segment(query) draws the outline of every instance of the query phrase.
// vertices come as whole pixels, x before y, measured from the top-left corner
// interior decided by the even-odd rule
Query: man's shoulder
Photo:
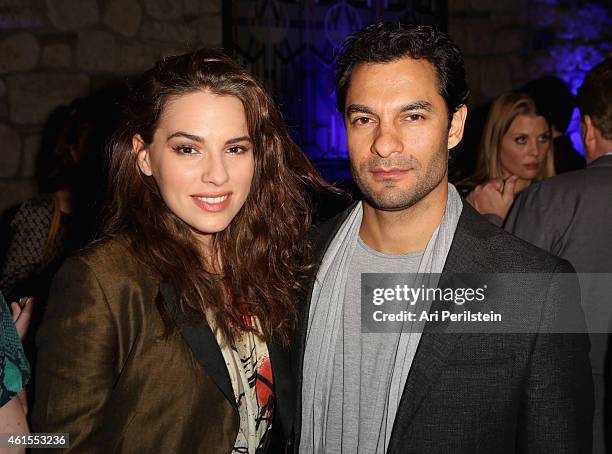
[[[465,204],[449,254],[449,260],[454,261],[458,267],[467,272],[470,265],[469,260],[473,262],[475,271],[503,273],[533,272],[572,271],[571,265],[558,257],[515,236],[494,225],[467,204]]]
[[[557,231],[562,231],[572,222],[592,222],[593,214],[607,209],[612,191],[612,166],[606,165],[591,165],[586,168],[566,173],[542,180],[531,185],[519,194],[509,215],[505,226],[506,230],[523,236],[528,232],[532,232],[536,229],[550,230],[553,225]],[[532,233],[525,238],[534,238]]]
[[[447,259],[447,263],[453,271],[470,272],[551,272],[555,270],[561,270],[572,271],[571,265],[565,261],[507,232],[491,223],[465,202]],[[312,226],[310,236],[313,246],[319,257],[323,253],[334,236],[355,205],[355,204],[323,222]]]
[[[572,194],[583,194],[587,191],[592,190],[605,190],[605,186],[608,182],[608,187],[612,188],[612,165],[591,165],[585,168],[568,172],[538,181],[526,188],[520,195],[520,197],[536,200],[540,199],[548,203],[549,201],[558,200],[562,201]]]
[[[359,202],[356,201],[346,208],[329,218],[312,225],[309,232],[309,239],[316,249],[321,245],[328,243],[335,234],[346,218]]]

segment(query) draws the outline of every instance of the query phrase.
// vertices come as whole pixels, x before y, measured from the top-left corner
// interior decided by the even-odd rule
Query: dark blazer
[[[594,160],[584,169],[566,173],[533,184],[523,191],[516,200],[504,224],[505,230],[529,242],[569,261],[579,273],[612,273],[612,155],[607,155]],[[594,452],[605,452],[603,437],[607,437],[608,452],[612,452],[612,397],[605,397],[612,396],[612,338],[606,329],[598,334],[591,334],[591,358],[595,383],[596,406]],[[586,317],[590,325],[612,327],[612,309],[609,285],[604,288],[583,276],[581,284]]]
[[[446,453],[458,454],[543,453],[567,453],[584,454],[590,452],[593,403],[588,337],[584,334],[445,334],[445,322],[427,322],[403,392],[394,424],[388,453]],[[574,272],[570,264],[512,236],[491,224],[465,203],[441,278],[450,273]],[[336,232],[348,214],[348,210],[318,228],[313,234],[316,257],[319,263]],[[302,308],[301,333],[295,352],[298,392],[300,397],[306,328],[315,269],[309,285],[309,294]],[[543,316],[555,305],[555,289],[550,288],[544,301],[530,300],[524,303],[541,305]],[[298,446],[301,427],[301,402],[298,401],[295,433]]]
[[[570,261],[578,272],[612,273],[612,155],[605,155],[592,162],[584,169],[570,172],[540,181],[526,188],[517,198],[505,222],[504,228],[515,235],[541,248]]]
[[[32,417],[32,427],[34,432],[69,432],[71,453],[231,453],[239,427],[239,416],[227,368],[212,330],[206,322],[189,326],[185,325],[164,339],[164,325],[157,304],[164,304],[173,318],[178,298],[171,286],[158,282],[135,258],[120,240],[112,240],[94,247],[66,261],[54,279],[44,321],[37,339],[39,354],[36,400]],[[294,412],[289,354],[272,344],[269,349],[274,379],[276,406],[273,424],[274,438],[281,440],[288,438]]]

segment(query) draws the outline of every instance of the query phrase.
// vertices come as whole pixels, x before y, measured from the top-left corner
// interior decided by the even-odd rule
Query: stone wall
[[[95,91],[110,81],[140,72],[161,56],[205,45],[220,46],[222,38],[221,0],[0,0],[0,212],[35,193],[34,176],[36,157],[40,150],[42,130],[49,114],[58,106]],[[611,51],[612,13],[604,0],[574,0],[570,2],[554,0],[448,0],[449,31],[464,53],[469,82],[472,89],[471,107],[478,107],[503,92],[520,86],[531,79],[550,72],[562,76],[575,90],[590,67]]]
[[[36,157],[39,152],[43,127],[50,113],[60,105],[70,103],[74,98],[87,95],[111,81],[141,72],[162,56],[182,52],[205,45],[219,47],[222,43],[221,0],[0,0],[0,212],[35,193],[34,177]]]
[[[526,10],[529,0],[510,0],[506,1],[492,0],[449,0],[448,5],[449,10],[448,29],[450,35],[463,52],[469,84],[472,91],[471,103],[478,104],[524,82],[527,77],[521,58],[525,46],[529,39],[528,16]]]
[[[449,32],[464,53],[466,68],[472,92],[471,105],[480,105],[507,91],[521,86],[528,81],[546,74],[554,74],[567,81],[574,91],[578,88],[586,71],[612,51],[612,13],[609,2],[578,0],[571,1],[545,0],[448,0],[449,15],[448,24]]]

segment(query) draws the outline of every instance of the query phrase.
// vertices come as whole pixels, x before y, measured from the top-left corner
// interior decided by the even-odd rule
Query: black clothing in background
[[[554,151],[554,155],[555,173],[558,175],[567,172],[582,169],[586,167],[586,162],[584,158],[573,146],[572,142],[568,136],[563,135],[554,139],[553,143]]]

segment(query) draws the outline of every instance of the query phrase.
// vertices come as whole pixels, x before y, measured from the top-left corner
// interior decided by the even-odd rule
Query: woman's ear
[[[151,166],[150,162],[149,149],[140,135],[141,134],[135,134],[132,138],[132,152],[136,154],[137,164],[139,168],[144,175],[151,176],[152,174]]]

